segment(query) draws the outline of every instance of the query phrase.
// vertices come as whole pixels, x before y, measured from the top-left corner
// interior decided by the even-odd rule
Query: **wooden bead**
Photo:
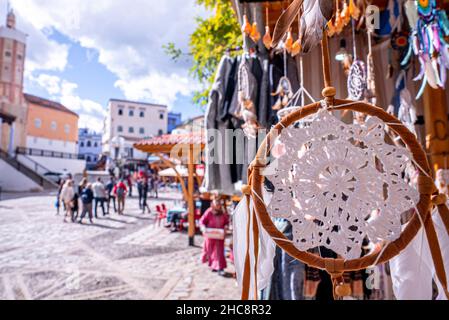
[[[336,94],[336,89],[333,87],[327,87],[323,89],[322,94],[323,96],[327,98],[330,97],[334,97]]]
[[[243,185],[241,189],[242,193],[246,195],[251,195],[251,186],[247,185]]]
[[[335,289],[335,293],[340,297],[343,297],[350,296],[352,292],[351,288],[349,284],[342,284],[344,283],[337,285]]]

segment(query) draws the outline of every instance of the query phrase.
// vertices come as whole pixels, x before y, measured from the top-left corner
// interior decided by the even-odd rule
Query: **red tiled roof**
[[[187,134],[168,134],[148,139],[140,141],[134,145],[137,148],[147,146],[171,146],[181,144],[192,144],[196,145],[200,144],[205,145],[205,136],[200,133],[189,133]]]
[[[49,100],[43,98],[28,94],[24,94],[24,96],[27,102],[39,105],[44,107],[49,108],[63,112],[69,113],[78,117],[78,114],[72,111],[63,105],[57,102]]]

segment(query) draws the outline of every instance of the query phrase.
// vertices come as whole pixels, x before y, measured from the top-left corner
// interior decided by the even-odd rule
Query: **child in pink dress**
[[[224,240],[210,239],[206,236],[204,236],[203,250],[202,255],[202,262],[208,264],[214,272],[219,272],[220,275],[224,275],[224,269],[227,268],[224,247]],[[221,229],[225,230],[229,223],[229,216],[223,210],[219,201],[215,200],[212,203],[210,208],[205,212],[200,221],[201,229],[210,228]]]

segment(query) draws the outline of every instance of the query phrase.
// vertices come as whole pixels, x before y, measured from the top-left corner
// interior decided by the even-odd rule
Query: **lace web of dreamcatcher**
[[[385,143],[385,124],[375,117],[369,117],[364,125],[343,123],[325,109],[303,120],[310,120],[310,125],[305,128],[291,126],[283,130],[278,141],[282,144],[285,151],[272,175],[268,177],[275,187],[272,200],[267,208],[271,216],[289,220],[293,227],[293,242],[298,249],[304,251],[321,246],[327,247],[348,260],[360,257],[362,244],[365,237],[375,243],[385,240],[394,242],[401,234],[401,214],[415,207],[419,200],[419,193],[404,180],[404,172],[411,164],[412,156],[406,148]]]

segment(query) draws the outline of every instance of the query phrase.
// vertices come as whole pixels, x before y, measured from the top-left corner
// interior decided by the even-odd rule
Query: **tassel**
[[[291,50],[291,54],[294,58],[297,55],[301,52],[301,47],[302,49],[301,44],[299,39],[295,41],[292,46]]]
[[[356,5],[354,1],[355,0],[350,0],[349,5],[349,12],[351,16],[354,20],[359,20],[361,12],[359,8]]]
[[[252,26],[250,34],[250,38],[256,43],[260,40],[261,36],[259,30],[258,32],[258,27],[257,22],[254,22]]]
[[[245,14],[243,17],[244,22],[242,28],[242,33],[247,34],[245,35],[250,35],[252,30],[252,27],[248,20],[247,16]]]
[[[264,45],[268,51],[271,47],[272,43],[272,39],[270,34],[270,30],[269,26],[266,26],[265,29],[265,34],[263,38],[263,41]]]

